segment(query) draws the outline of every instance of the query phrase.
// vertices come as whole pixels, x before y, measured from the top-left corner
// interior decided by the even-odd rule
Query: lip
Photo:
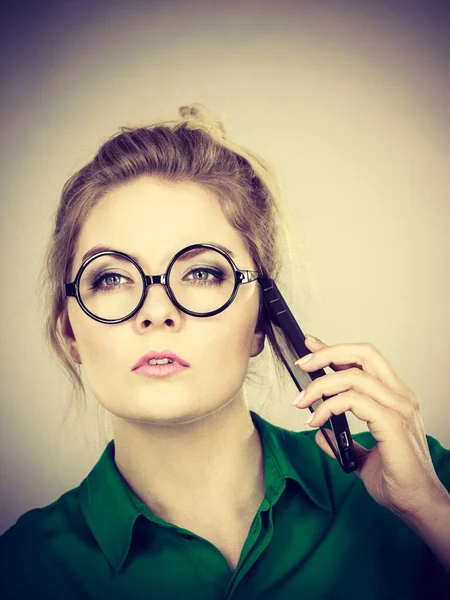
[[[158,369],[162,367],[173,366],[177,364],[182,367],[186,368],[190,366],[189,364],[173,352],[169,350],[164,350],[162,351],[150,351],[141,357],[132,368],[133,371],[143,366],[155,367]],[[173,361],[172,365],[147,365],[147,362],[151,359],[161,359],[163,358],[169,358]]]
[[[187,370],[189,367],[184,366],[177,362],[173,362],[175,363],[160,365],[151,365],[145,364],[141,366],[134,370],[134,372],[145,377],[160,378],[166,377],[180,373]]]

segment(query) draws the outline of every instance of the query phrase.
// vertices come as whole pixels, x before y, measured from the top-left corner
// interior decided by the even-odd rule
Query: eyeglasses
[[[99,322],[110,324],[121,323],[133,317],[141,308],[145,300],[148,287],[154,284],[163,284],[170,299],[181,311],[192,316],[205,317],[212,316],[225,310],[234,300],[240,285],[258,280],[261,276],[258,271],[240,270],[226,252],[213,245],[200,243],[188,246],[179,251],[171,260],[165,273],[160,275],[147,275],[136,261],[127,254],[117,251],[102,251],[88,258],[81,266],[73,282],[65,284],[66,296],[76,298],[82,310],[90,317]],[[200,274],[207,277],[194,277]]]

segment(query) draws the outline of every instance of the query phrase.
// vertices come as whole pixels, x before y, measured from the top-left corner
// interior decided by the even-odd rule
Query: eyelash
[[[116,284],[109,286],[103,286],[99,283],[108,277],[112,277],[113,276],[126,278],[125,276],[114,272],[108,273],[102,273],[98,276],[94,276],[89,290],[96,291],[100,289],[103,291],[109,291],[114,288],[119,287],[124,284]],[[201,285],[221,285],[224,280],[223,273],[222,271],[216,271],[211,269],[205,268],[197,268],[189,272],[188,275],[198,272],[205,272],[213,275],[216,277],[216,281],[206,280],[194,280]]]

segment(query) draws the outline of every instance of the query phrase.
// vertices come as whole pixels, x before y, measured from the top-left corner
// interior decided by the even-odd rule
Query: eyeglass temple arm
[[[73,282],[71,283],[67,283],[65,284],[65,288],[66,296],[76,296],[75,287],[75,283]]]
[[[238,270],[237,272],[239,275],[241,284],[249,283],[258,279],[260,275],[258,271],[242,270]]]

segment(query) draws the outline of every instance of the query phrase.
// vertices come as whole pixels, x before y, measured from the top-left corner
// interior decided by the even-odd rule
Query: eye
[[[130,281],[129,279],[123,275],[112,272],[104,273],[95,278],[95,280],[93,281],[90,289],[95,291],[98,290],[108,291],[125,284],[118,283],[117,281],[110,284],[106,283],[106,285],[102,285],[102,283],[112,279],[112,280],[116,279],[116,280],[121,278]]]
[[[209,275],[213,275],[215,279],[207,278],[209,279],[203,278],[196,278],[189,280],[202,285],[221,285],[224,279],[224,274],[222,271],[218,271],[208,268],[198,268],[190,271],[188,274],[189,275],[196,273],[205,273]]]

